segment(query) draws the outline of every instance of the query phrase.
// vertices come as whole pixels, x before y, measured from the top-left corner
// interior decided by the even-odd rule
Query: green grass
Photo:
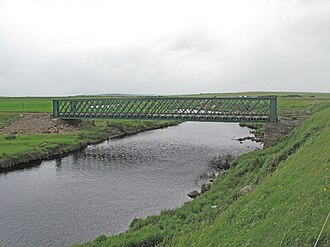
[[[4,135],[0,135],[0,168],[4,168],[11,167],[18,164],[40,159],[45,159],[51,156],[56,154],[69,152],[74,150],[80,147],[83,142],[79,140],[77,134],[66,135],[62,134],[37,134],[33,135],[18,135],[13,139],[8,137]]]
[[[252,97],[263,96],[278,96],[278,108],[281,109],[302,108],[313,107],[318,104],[322,102],[330,102],[330,93],[308,93],[286,92],[239,92],[237,93],[219,93],[201,94],[197,94],[183,95],[183,97],[231,97],[248,96]],[[47,97],[0,97],[0,111],[34,112],[52,112],[52,100],[55,98]]]
[[[300,97],[307,98],[307,97],[314,98],[314,97],[321,98],[328,98],[330,97],[330,93],[309,92],[263,92],[254,91],[250,92],[243,92],[223,93],[204,93],[196,94],[182,95],[185,96],[208,97],[234,97],[247,96],[251,97],[266,96],[273,96],[291,98],[302,98]]]
[[[0,111],[5,111],[32,112],[52,112],[52,102],[53,98],[45,97],[0,97]]]
[[[94,144],[106,139],[116,133],[113,133],[114,129],[108,128],[113,124],[123,131],[123,134],[133,134],[141,131],[164,127],[166,127],[178,123],[173,121],[126,121],[122,120],[114,121],[106,121],[100,120],[98,121],[93,121],[94,124],[86,125],[83,129],[67,134],[41,134],[25,135],[7,136],[0,133],[0,168],[10,167],[18,164],[40,159],[44,159],[57,154],[64,154],[80,148],[88,144]],[[1,117],[4,114],[0,114]]]
[[[306,122],[296,133],[281,141],[277,146],[291,150],[285,155],[279,154],[270,160],[270,164],[279,159],[278,168],[270,177],[266,177],[257,184],[255,191],[250,194],[240,197],[232,206],[220,213],[212,226],[205,227],[188,236],[184,236],[178,241],[183,245],[187,240],[194,242],[198,247],[206,243],[212,246],[222,243],[227,246],[313,246],[323,223],[330,209],[329,185],[330,173],[330,155],[328,145],[330,138],[330,109],[327,109]],[[325,246],[330,243],[330,224],[328,224],[318,246]],[[273,170],[272,165],[265,170]],[[266,171],[265,175],[271,174]],[[260,167],[262,172],[264,167]]]
[[[0,147],[2,155],[10,155],[35,149],[42,146],[46,147],[63,144],[63,145],[67,144],[71,144],[75,143],[78,139],[76,134],[69,135],[59,134],[36,134],[34,135],[19,135],[14,139],[7,140],[5,135],[0,135]]]
[[[317,110],[316,107],[323,104],[330,105],[330,93],[323,93],[287,92],[238,92],[236,93],[211,93],[199,94],[183,95],[183,97],[192,97],[190,96],[197,97],[234,97],[247,96],[251,97],[266,96],[278,96],[278,109],[306,109]]]
[[[109,127],[113,126],[118,128],[125,134],[131,134],[146,130],[169,126],[178,123],[171,121],[139,121],[117,120],[108,121],[104,120],[88,120],[87,122],[93,123],[81,130],[70,134],[49,134],[19,135],[15,138],[5,136],[0,134],[0,168],[3,167],[13,166],[19,163],[24,163],[33,160],[40,159],[44,159],[57,153],[67,153],[89,144],[99,142],[116,133],[112,133]],[[52,112],[52,98],[46,97],[0,97],[0,128],[4,127],[9,124],[20,118],[21,112]]]
[[[240,124],[239,122],[239,126],[243,127],[247,127],[253,130],[250,132],[254,134],[254,135],[263,136],[265,133],[265,126],[264,124],[252,123],[241,122]]]
[[[19,113],[11,112],[0,112],[0,128],[2,128],[6,126],[20,118],[20,114]]]
[[[326,108],[305,120],[303,124],[291,134],[281,139],[269,148],[252,152],[242,155],[236,159],[232,167],[215,180],[210,191],[177,209],[163,211],[159,216],[150,216],[145,219],[134,219],[128,232],[110,238],[103,235],[93,241],[82,246],[212,246],[313,246],[330,209],[329,185],[330,177],[330,154],[329,150],[330,136],[330,108]],[[330,222],[328,222],[322,235],[318,246],[330,246]],[[251,185],[254,190],[250,193],[241,195],[240,190],[247,185]]]
[[[312,246],[329,210],[329,184],[330,156],[329,152],[330,134],[330,94],[310,93],[254,93],[210,94],[200,96],[224,96],[228,97],[243,95],[253,96],[278,95],[278,109],[310,109],[314,111],[322,110],[307,120],[293,133],[281,139],[272,147],[242,155],[235,161],[233,167],[220,176],[213,184],[209,192],[175,210],[166,210],[157,216],[150,216],[145,219],[134,219],[128,232],[109,238],[103,235],[84,246],[248,246]],[[36,159],[43,159],[57,153],[66,153],[90,143],[95,143],[110,135],[108,126],[114,126],[129,134],[143,130],[167,126],[169,122],[147,121],[129,121],[125,120],[107,121],[101,120],[78,131],[67,135],[59,134],[18,135],[13,139],[0,134],[0,167]],[[24,106],[24,111],[41,112],[52,112],[52,98],[7,98],[1,97],[0,102],[0,128],[17,119]],[[330,228],[328,223],[318,246],[327,246],[330,241]],[[245,195],[240,194],[240,189],[247,185],[252,185],[254,189],[252,193]]]

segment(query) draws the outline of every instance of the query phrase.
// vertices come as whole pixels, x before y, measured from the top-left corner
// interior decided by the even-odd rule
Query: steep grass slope
[[[330,209],[329,185],[330,173],[330,108],[326,108],[305,121],[297,130],[280,140],[272,147],[242,155],[237,159],[229,170],[216,179],[209,191],[203,195],[175,210],[166,210],[157,216],[150,216],[145,219],[134,219],[128,232],[110,238],[103,235],[83,246],[313,246]],[[317,246],[330,246],[330,222],[328,222],[321,236]],[[246,194],[239,192],[246,186],[252,187],[252,192]]]
[[[220,245],[229,246],[313,246],[330,209],[329,185],[330,181],[330,113],[329,109],[309,120],[293,135],[282,142],[287,141],[289,145],[283,148],[281,154],[273,157],[269,164],[277,164],[277,160],[281,160],[275,172],[263,179],[252,193],[241,197],[229,208],[218,215],[214,224],[201,229],[192,235],[182,237],[179,241],[181,246],[185,246],[185,243],[190,242],[197,246],[205,246],[205,244],[212,246]],[[328,222],[317,246],[330,246],[330,222]]]

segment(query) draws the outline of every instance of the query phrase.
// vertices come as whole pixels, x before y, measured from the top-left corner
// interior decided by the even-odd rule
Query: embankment
[[[85,122],[81,124],[73,123],[67,123],[59,124],[57,121],[55,125],[46,114],[33,115],[33,117],[29,116],[25,119],[21,119],[2,129],[2,134],[0,134],[0,172],[24,167],[30,165],[27,163],[32,162],[61,157],[75,151],[85,148],[87,145],[99,143],[110,138],[116,138],[135,134],[141,132],[170,126],[178,124],[180,122],[172,121],[113,121]]]
[[[329,150],[330,136],[330,108],[326,108],[307,119],[294,131],[276,141],[270,147],[242,155],[235,160],[231,168],[216,179],[209,191],[179,208],[172,210],[164,210],[160,215],[150,216],[145,219],[135,219],[127,232],[111,237],[103,235],[93,241],[80,246],[245,246],[313,246],[316,242],[317,246],[329,246],[330,240],[330,223],[326,224],[322,233],[321,230],[329,211],[330,154]]]

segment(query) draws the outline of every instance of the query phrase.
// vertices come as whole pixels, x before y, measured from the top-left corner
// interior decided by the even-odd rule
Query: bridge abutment
[[[277,140],[282,137],[288,134],[296,128],[301,124],[304,118],[305,117],[292,118],[294,117],[279,117],[277,123],[275,124],[267,124],[265,125],[264,144],[264,148],[271,146]]]

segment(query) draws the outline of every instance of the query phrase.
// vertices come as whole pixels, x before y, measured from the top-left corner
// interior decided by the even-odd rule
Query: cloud
[[[110,1],[34,1],[2,0],[0,6],[0,95],[65,95],[121,92],[126,93],[165,94],[254,90],[330,91],[329,73],[330,55],[330,1],[235,1],[235,3],[226,1],[171,1],[157,5],[160,2],[143,0],[137,5],[127,0],[122,4]],[[132,3],[132,8],[126,10],[128,3]],[[21,2],[23,9],[19,8]]]

